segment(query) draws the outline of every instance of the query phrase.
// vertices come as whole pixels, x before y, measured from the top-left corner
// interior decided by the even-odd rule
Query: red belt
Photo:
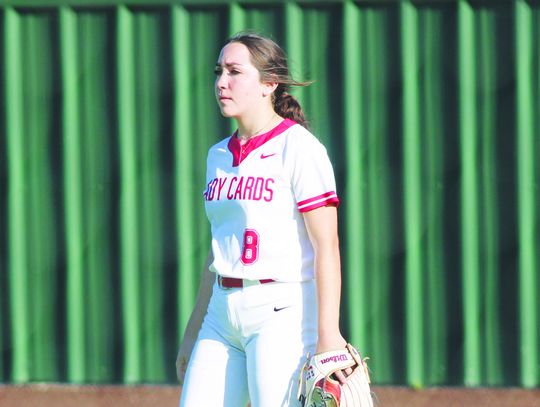
[[[219,276],[218,275],[217,280],[219,287],[224,288],[243,288],[244,286],[244,279],[235,278]],[[260,280],[254,280],[261,284],[271,283],[276,281],[272,279],[262,279]]]

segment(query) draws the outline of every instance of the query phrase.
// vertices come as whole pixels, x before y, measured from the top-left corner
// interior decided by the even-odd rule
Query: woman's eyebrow
[[[220,67],[222,66],[227,67],[242,66],[242,64],[241,63],[233,62],[222,64],[221,65],[218,61],[216,64],[216,67]]]

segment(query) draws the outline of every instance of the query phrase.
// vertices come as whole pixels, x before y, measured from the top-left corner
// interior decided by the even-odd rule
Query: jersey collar
[[[251,138],[242,146],[237,136],[238,130],[230,137],[228,144],[228,148],[231,152],[233,156],[233,167],[238,166],[250,153],[270,140],[286,131],[289,128],[296,124],[296,122],[287,118],[271,130],[262,134]]]

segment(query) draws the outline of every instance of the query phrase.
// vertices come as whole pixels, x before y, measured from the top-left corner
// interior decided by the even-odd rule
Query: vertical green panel
[[[365,135],[361,131],[364,120],[364,111],[361,96],[364,92],[364,83],[361,79],[363,74],[363,65],[361,59],[364,49],[360,34],[360,10],[354,2],[349,1],[344,4],[343,11],[343,39],[344,43],[343,62],[343,73],[346,80],[343,85],[344,111],[344,133],[347,145],[345,158],[347,169],[343,194],[345,211],[344,216],[347,220],[344,231],[345,240],[349,242],[343,263],[344,299],[348,299],[347,316],[347,329],[352,343],[368,354],[370,347],[368,331],[368,323],[370,314],[368,282],[368,270],[366,266],[366,256],[365,249],[367,237],[366,232],[365,206],[363,197],[366,191],[366,185],[363,163],[365,159]]]
[[[426,293],[424,301],[425,322],[423,332],[425,336],[424,360],[425,380],[432,383],[443,380],[442,373],[446,368],[446,361],[444,353],[446,336],[440,331],[446,325],[444,307],[444,265],[441,258],[444,247],[441,235],[441,220],[442,214],[440,190],[442,161],[441,146],[442,142],[441,131],[441,99],[442,89],[440,52],[442,31],[440,13],[435,10],[429,10],[424,13],[418,9],[418,38],[423,38],[425,42],[419,41],[420,64],[425,66],[425,74],[417,102],[422,112],[421,126],[422,132],[422,140],[419,147],[424,146],[423,169],[423,190],[417,191],[424,200],[424,213],[422,225],[424,229],[423,259],[424,290],[420,291]],[[416,151],[422,155],[422,148]]]
[[[159,144],[162,134],[159,125],[159,114],[160,102],[159,87],[162,70],[160,62],[154,53],[160,49],[155,47],[157,34],[154,29],[154,17],[150,10],[139,10],[133,9],[132,13],[134,44],[135,79],[136,111],[135,116],[136,130],[133,137],[137,144],[135,148],[136,160],[136,192],[139,205],[136,216],[139,229],[138,241],[139,279],[141,298],[139,335],[141,339],[141,347],[140,351],[141,369],[139,380],[146,378],[151,381],[159,380],[156,373],[161,370],[163,361],[155,356],[161,352],[160,332],[162,332],[161,315],[157,312],[161,306],[163,289],[162,284],[163,270],[158,267],[161,260],[159,248],[162,244],[160,233],[162,211],[160,207],[160,183],[157,178],[156,165],[159,161]]]
[[[270,5],[258,6],[260,5],[250,6],[246,5],[245,12],[245,27],[269,35],[277,41],[280,45],[284,45],[284,33],[282,28],[283,24],[283,7],[272,6]]]
[[[418,114],[419,91],[418,76],[418,51],[417,44],[418,40],[416,11],[410,3],[403,2],[401,11],[402,19],[401,24],[402,30],[403,80],[404,84],[403,109],[404,196],[406,253],[406,284],[405,288],[407,331],[407,382],[414,386],[420,386],[424,384],[424,324],[423,267],[421,257],[421,234],[424,227],[422,217],[420,168],[421,150]]]
[[[379,375],[381,382],[390,382],[399,376],[401,366],[397,368],[392,366],[397,355],[403,352],[404,338],[399,326],[400,318],[392,319],[392,308],[397,307],[401,310],[403,294],[392,290],[391,280],[395,280],[394,284],[401,291],[402,287],[398,282],[402,277],[399,272],[404,265],[397,262],[392,253],[403,244],[400,240],[402,232],[398,224],[402,222],[399,212],[403,211],[401,189],[401,161],[398,157],[400,150],[393,147],[401,137],[401,129],[400,94],[395,91],[394,83],[399,80],[399,31],[397,8],[393,5],[365,10],[362,26],[366,28],[365,35],[366,52],[364,56],[366,91],[363,104],[366,108],[366,125],[363,129],[367,139],[367,148],[365,168],[367,176],[366,206],[367,230],[370,238],[367,242],[368,269],[372,271],[370,280],[372,319],[372,349],[373,363],[380,371]],[[392,273],[392,263],[398,267],[398,273]],[[393,349],[398,353],[393,355],[388,349]]]
[[[516,29],[517,97],[517,122],[518,184],[519,216],[519,265],[520,277],[519,292],[520,338],[521,384],[526,387],[534,387],[540,383],[539,352],[540,340],[538,327],[539,323],[538,267],[540,263],[538,259],[538,247],[540,247],[539,230],[538,192],[535,197],[535,186],[540,178],[538,171],[535,175],[535,162],[538,170],[539,137],[540,97],[540,43],[538,36],[534,36],[532,10],[527,2],[519,0],[516,4]],[[540,19],[537,19],[537,35],[539,31]],[[536,54],[534,49],[536,44]]]
[[[137,158],[135,104],[135,86],[133,29],[132,14],[125,6],[119,6],[117,13],[117,49],[118,117],[120,152],[120,208],[121,238],[122,302],[124,337],[124,379],[125,383],[138,382],[141,378],[142,361],[140,352],[142,343],[140,324],[142,294],[139,276],[139,249],[137,239],[139,232],[139,224],[137,220],[138,205],[137,186]]]
[[[178,327],[179,340],[180,339],[191,314],[197,290],[198,274],[196,258],[196,247],[194,239],[196,220],[193,215],[194,211],[193,197],[197,195],[194,186],[194,172],[193,167],[198,164],[193,158],[193,144],[191,126],[191,112],[189,108],[193,96],[191,91],[190,82],[191,66],[184,62],[189,60],[189,48],[191,41],[189,34],[189,15],[185,9],[175,6],[172,10],[172,47],[174,110],[174,124],[173,133],[175,141],[176,165],[176,210],[178,245],[178,306],[179,310]]]
[[[342,137],[335,136],[342,134],[342,99],[336,90],[341,89],[342,71],[341,67],[334,62],[342,56],[342,49],[334,39],[340,37],[342,24],[340,20],[342,16],[341,8],[333,7],[306,7],[303,12],[304,18],[303,22],[305,34],[303,38],[304,59],[302,64],[308,78],[316,81],[303,91],[302,106],[305,112],[311,129],[320,141],[325,145],[332,160],[336,174],[342,174],[341,161],[337,159],[341,156],[341,150]],[[321,80],[327,77],[331,80]],[[340,186],[338,181],[338,194]]]
[[[10,347],[10,340],[8,310],[8,298],[9,290],[7,284],[7,277],[9,269],[8,264],[7,238],[8,230],[7,205],[8,193],[8,186],[5,180],[7,172],[7,163],[8,157],[7,153],[6,132],[5,124],[6,124],[5,110],[3,107],[0,111],[0,326],[2,326],[2,335],[0,335],[0,382],[7,382],[7,378],[8,366],[6,358],[7,351]],[[5,47],[5,13],[3,9],[0,9],[0,66],[5,67],[5,59],[4,51]],[[0,106],[6,106],[5,81],[5,68],[0,76]]]
[[[169,31],[165,15],[161,10],[143,10],[136,11],[135,27],[137,50],[135,62],[137,69],[137,136],[141,150],[137,151],[139,163],[138,174],[138,183],[140,187],[138,199],[141,203],[139,221],[142,229],[140,234],[141,284],[144,289],[141,334],[144,339],[143,347],[144,373],[143,377],[152,382],[159,382],[165,379],[165,372],[171,365],[166,366],[161,356],[164,352],[165,314],[168,293],[165,282],[169,275],[174,276],[174,270],[166,267],[164,260],[167,252],[168,216],[173,213],[173,206],[168,203],[169,198],[164,196],[164,192],[175,184],[171,177],[173,168],[170,164],[174,158],[173,143],[170,132],[170,120],[172,109],[165,96],[170,92],[170,60],[164,54],[170,50]]]
[[[111,187],[109,162],[111,133],[111,97],[106,95],[111,79],[107,61],[110,59],[105,46],[108,33],[105,13],[77,13],[64,7],[60,12],[63,107],[63,128],[64,140],[66,231],[68,249],[67,300],[67,377],[70,382],[110,382],[113,378],[113,366],[115,362],[112,352],[116,329],[114,323],[114,308],[111,287],[111,281],[115,270],[110,258],[111,238],[115,225],[111,220],[109,196]]]
[[[60,9],[60,27],[63,103],[62,109],[63,113],[62,121],[63,123],[65,176],[64,185],[65,194],[67,259],[67,293],[68,297],[67,318],[69,329],[68,352],[67,356],[68,364],[68,377],[74,382],[84,382],[85,364],[85,343],[86,335],[85,328],[84,292],[85,288],[82,259],[82,240],[81,171],[80,167],[81,161],[80,147],[78,89],[77,82],[77,55],[76,16],[72,10],[64,7]]]
[[[455,164],[457,153],[457,137],[454,126],[455,90],[449,80],[455,68],[455,45],[449,39],[454,37],[455,9],[447,6],[437,7],[428,6],[417,9],[418,45],[419,58],[417,67],[419,75],[419,92],[417,102],[420,116],[418,129],[420,134],[417,159],[421,161],[420,166],[421,189],[417,191],[422,204],[422,227],[420,231],[421,245],[420,253],[422,264],[422,283],[417,295],[423,295],[423,335],[425,380],[431,384],[446,383],[451,367],[448,365],[460,355],[454,350],[448,355],[450,326],[457,313],[450,319],[448,309],[456,310],[449,304],[456,295],[447,295],[455,292],[456,271],[451,264],[453,257],[447,254],[453,248],[449,225],[454,225],[449,211],[454,210],[456,198],[451,189],[452,180],[447,174]]]
[[[238,32],[246,29],[245,22],[245,12],[243,8],[236,2],[232,2],[229,6],[229,35],[232,35]]]
[[[304,25],[303,20],[302,11],[299,5],[293,2],[286,2],[284,11],[285,33],[284,49],[288,56],[289,69],[292,76],[301,80],[305,79],[304,72],[305,67],[304,62],[304,50],[302,42]],[[302,104],[304,92],[305,92],[304,88],[299,88],[294,90],[294,95],[300,102]]]
[[[28,252],[26,237],[25,190],[26,167],[25,162],[24,140],[20,136],[23,132],[24,124],[22,112],[23,112],[22,85],[22,44],[20,15],[10,7],[5,10],[5,21],[4,46],[6,99],[10,102],[6,105],[6,135],[9,173],[8,225],[10,293],[12,362],[11,380],[15,382],[24,382],[31,379],[31,368],[28,364],[30,353],[30,338],[29,297],[26,285],[28,281],[28,266],[27,262]]]
[[[481,305],[479,296],[480,270],[478,251],[479,232],[478,227],[478,165],[477,115],[475,91],[476,86],[475,65],[475,44],[473,11],[468,3],[460,0],[458,12],[460,96],[460,126],[462,170],[461,202],[462,208],[462,254],[463,258],[462,271],[463,275],[464,327],[464,382],[468,385],[480,385],[481,375],[480,338],[479,334]]]
[[[162,381],[173,365],[165,365],[162,355],[165,348],[164,332],[175,331],[164,324],[165,311],[171,291],[167,290],[165,280],[174,274],[174,269],[165,266],[164,259],[174,244],[169,244],[169,237],[167,218],[174,213],[173,205],[163,194],[174,186],[172,162],[174,158],[173,143],[170,133],[172,109],[165,96],[170,93],[170,61],[165,56],[165,51],[170,50],[168,38],[169,29],[161,10],[119,8],[119,71],[122,75],[119,79],[120,134],[122,169],[122,238],[124,243],[123,260],[123,279],[125,314],[126,372],[125,382],[139,382],[143,379],[156,382]]]
[[[113,181],[116,174],[116,167],[111,165],[112,156],[116,162],[114,108],[115,100],[113,67],[114,59],[108,45],[113,39],[112,31],[114,15],[113,9],[96,11],[82,10],[77,11],[77,58],[78,72],[85,73],[77,78],[79,113],[80,153],[83,231],[80,237],[83,250],[84,286],[83,305],[84,333],[86,345],[84,352],[84,382],[104,383],[118,380],[115,367],[121,357],[114,355],[114,346],[119,340],[120,301],[117,297],[114,283],[119,273],[112,255],[117,252],[117,243],[114,237],[118,229],[115,209],[117,201],[112,199],[115,194]],[[78,337],[69,324],[68,341]],[[77,362],[68,359],[68,375],[71,363]]]
[[[515,316],[517,311],[516,302],[512,302],[500,309],[500,298],[508,292],[517,292],[517,252],[513,253],[517,232],[515,172],[516,164],[515,155],[507,152],[516,150],[516,138],[507,136],[515,133],[515,113],[514,92],[508,92],[502,85],[515,79],[515,65],[504,63],[514,57],[513,45],[514,23],[511,7],[505,3],[478,7],[474,10],[477,33],[477,103],[478,123],[477,130],[478,141],[477,160],[479,241],[480,279],[479,292],[483,317],[479,327],[480,338],[481,382],[497,385],[503,384],[504,375],[516,376],[517,370],[516,363],[510,360],[502,363],[502,355],[512,352],[515,347]],[[499,39],[496,46],[493,38]]]
[[[57,154],[59,145],[56,139],[58,133],[56,112],[52,108],[58,102],[54,99],[58,73],[53,70],[57,63],[57,45],[54,41],[57,20],[53,17],[53,13],[47,13],[24,16],[24,29],[27,34],[27,63],[24,68],[30,96],[26,105],[29,111],[26,117],[28,124],[27,134],[30,138],[27,145],[28,151],[29,175],[28,184],[30,188],[28,215],[31,219],[27,236],[31,239],[30,266],[30,281],[29,285],[32,289],[32,345],[35,377],[42,380],[56,378],[56,364],[60,356],[56,352],[56,328],[58,316],[55,311],[57,287],[55,283],[57,276],[56,251],[60,235],[55,221],[54,206],[59,197],[55,196],[55,191],[52,187],[55,182],[55,167],[61,160]]]
[[[487,382],[500,385],[500,356],[498,347],[501,340],[497,309],[500,295],[498,291],[499,267],[497,256],[499,227],[496,214],[497,210],[497,199],[496,182],[497,172],[495,167],[496,153],[496,131],[494,117],[496,109],[497,96],[494,92],[496,86],[495,82],[497,73],[494,68],[497,66],[496,62],[494,45],[492,40],[496,35],[492,10],[480,10],[479,15],[478,27],[479,31],[478,39],[481,44],[478,67],[479,103],[481,107],[478,123],[481,153],[480,192],[482,227],[481,234],[482,270],[483,290],[484,325],[481,329],[486,371],[486,378]]]
[[[133,10],[133,32],[135,40],[136,116],[137,127],[134,137],[137,142],[136,154],[137,160],[136,176],[137,180],[137,199],[140,204],[137,215],[140,231],[138,238],[141,297],[139,301],[142,303],[140,319],[141,355],[142,369],[139,381],[144,377],[154,381],[163,362],[158,356],[161,352],[160,332],[162,332],[161,315],[157,313],[162,300],[157,294],[162,292],[162,270],[157,266],[160,262],[159,248],[162,244],[159,229],[161,225],[161,218],[159,187],[159,180],[156,175],[156,165],[160,157],[158,148],[161,135],[156,109],[160,106],[159,83],[160,75],[156,75],[155,69],[161,65],[155,55],[156,33],[153,29],[153,16],[143,11]]]
[[[58,82],[55,67],[57,63],[57,49],[54,43],[57,34],[52,13],[27,13],[19,15],[8,9],[6,25],[7,42],[13,42],[8,45],[7,60],[13,57],[14,61],[6,71],[8,82],[14,79],[14,84],[8,84],[7,94],[15,100],[16,108],[7,111],[9,149],[13,151],[13,159],[21,161],[15,164],[9,160],[14,170],[13,188],[10,187],[10,214],[16,223],[10,224],[10,238],[15,239],[10,251],[10,261],[16,266],[11,269],[13,326],[14,366],[13,380],[20,382],[33,378],[37,380],[52,380],[57,377],[58,363],[61,357],[57,328],[62,315],[57,313],[55,308],[61,298],[57,297],[58,287],[56,283],[63,259],[56,253],[61,250],[61,222],[56,222],[59,197],[54,187],[60,167],[56,106],[55,90]],[[15,51],[12,46],[23,52]]]

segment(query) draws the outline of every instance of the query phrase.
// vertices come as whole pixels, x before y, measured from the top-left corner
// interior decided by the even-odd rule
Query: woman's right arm
[[[213,284],[215,280],[215,273],[210,271],[209,267],[213,260],[212,254],[210,252],[206,261],[200,285],[196,303],[186,327],[181,345],[180,346],[176,362],[177,377],[182,386],[184,378],[189,360],[206,312],[211,297]]]

